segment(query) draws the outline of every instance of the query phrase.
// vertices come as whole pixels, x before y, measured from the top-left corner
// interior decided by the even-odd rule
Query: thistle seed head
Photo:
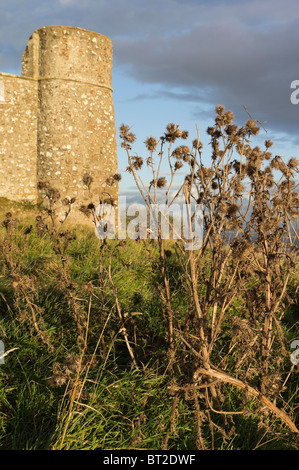
[[[157,187],[161,189],[162,188],[166,186],[167,182],[166,178],[164,177],[160,177],[157,181]]]
[[[146,139],[144,143],[148,151],[153,152],[155,151],[158,144],[158,142],[155,138],[151,136]]]

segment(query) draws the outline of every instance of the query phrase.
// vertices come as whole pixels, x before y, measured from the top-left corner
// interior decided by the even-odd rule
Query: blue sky
[[[32,32],[42,26],[56,24],[82,27],[111,37],[114,50],[113,84],[116,127],[125,122],[137,136],[136,153],[143,153],[145,138],[150,135],[161,136],[168,122],[179,123],[181,128],[189,130],[191,142],[196,136],[196,123],[205,147],[205,154],[208,159],[209,151],[206,128],[213,123],[215,105],[222,104],[235,113],[237,123],[242,124],[248,117],[241,105],[246,105],[252,117],[265,123],[267,133],[262,130],[256,144],[260,146],[267,137],[275,141],[273,153],[298,157],[299,129],[299,106],[291,103],[291,82],[299,79],[299,0],[78,0],[0,0],[0,72],[21,74],[21,55]],[[124,172],[121,186],[128,194],[133,186],[130,175]],[[125,156],[119,148],[118,155],[120,171],[127,165]]]

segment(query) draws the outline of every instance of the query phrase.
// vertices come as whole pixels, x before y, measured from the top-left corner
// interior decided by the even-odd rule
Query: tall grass
[[[171,123],[159,139],[149,137],[145,143],[148,156],[146,163],[153,176],[148,185],[141,176],[144,160],[135,154],[133,147],[135,139],[128,126],[122,125],[120,135],[131,173],[149,211],[163,198],[167,208],[181,197],[192,211],[192,199],[203,208],[203,244],[193,250],[185,251],[186,238],[165,240],[158,222],[156,239],[137,237],[125,240],[97,239],[92,228],[67,226],[67,222],[74,200],[61,199],[60,194],[46,182],[39,183],[47,201],[47,210],[39,208],[32,220],[17,220],[12,212],[6,213],[1,228],[0,336],[9,352],[0,368],[0,449],[298,449],[297,366],[290,361],[290,344],[298,335],[298,255],[295,222],[298,215],[298,195],[294,180],[297,162],[293,158],[287,163],[270,153],[271,142],[266,140],[264,150],[250,143],[259,130],[259,123],[250,118],[242,128],[234,125],[232,113],[219,106],[216,110],[215,125],[207,130],[211,140],[212,155],[209,166],[203,164],[202,149],[198,134],[190,146],[176,144],[188,139],[188,132]],[[80,210],[95,223],[102,222],[95,208],[96,200]],[[65,207],[66,223],[57,222],[56,212],[59,205]],[[165,160],[168,165],[169,180],[161,173]],[[109,186],[120,179],[115,174],[109,181]],[[189,224],[191,229],[194,213],[190,212]],[[173,234],[173,219],[168,219]],[[182,179],[176,187],[176,177]]]

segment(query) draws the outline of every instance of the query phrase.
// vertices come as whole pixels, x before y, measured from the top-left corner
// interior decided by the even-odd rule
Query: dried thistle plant
[[[173,242],[176,259],[184,274],[184,284],[190,295],[190,307],[183,322],[173,304],[168,265],[170,261],[158,222],[158,236],[159,262],[156,267],[161,273],[163,284],[158,290],[165,309],[166,320],[168,324],[169,366],[172,372],[186,368],[190,371],[189,382],[195,386],[194,378],[198,369],[206,381],[205,395],[206,407],[221,414],[223,398],[220,385],[215,385],[213,377],[219,369],[231,368],[231,374],[243,375],[245,382],[220,372],[220,381],[234,383],[242,390],[247,389],[246,381],[259,377],[259,387],[250,389],[252,395],[280,417],[286,425],[295,430],[295,424],[266,397],[272,397],[280,391],[279,385],[269,388],[267,379],[277,366],[277,345],[283,345],[285,341],[280,323],[284,313],[287,283],[294,267],[288,255],[298,238],[293,221],[298,218],[299,213],[297,188],[293,179],[298,167],[298,161],[292,157],[286,164],[280,156],[272,156],[270,150],[273,144],[271,140],[265,140],[265,149],[251,145],[251,139],[259,134],[262,124],[250,117],[242,128],[234,124],[234,114],[221,106],[216,106],[215,124],[206,130],[211,140],[211,165],[204,164],[202,158],[203,148],[198,135],[191,146],[183,145],[173,146],[178,139],[188,139],[188,132],[180,130],[179,126],[173,123],[167,125],[165,133],[158,139],[151,137],[144,142],[148,152],[147,165],[152,171],[152,178],[148,186],[136,172],[142,166],[134,165],[136,157],[131,155],[133,139],[129,142],[124,131],[129,132],[129,126],[124,126],[121,131],[122,146],[126,151],[130,170],[139,191],[149,209],[159,201],[164,191],[166,207],[170,207],[178,197],[183,197],[188,206],[194,200],[203,207],[203,240],[200,248],[186,253],[182,247],[183,237]],[[223,331],[228,331],[231,336],[231,345],[224,356],[220,347]],[[171,199],[170,194],[179,169],[185,169],[183,180]],[[163,157],[168,163],[170,179],[160,175]],[[232,307],[237,298],[244,305],[237,316],[233,316]],[[237,343],[242,345],[235,369],[231,366]],[[203,422],[199,402],[195,399],[198,423]],[[185,350],[193,357],[193,363],[186,365],[182,359],[186,357]],[[190,209],[188,222],[191,229],[195,214]],[[144,241],[146,252],[152,257],[149,245]],[[210,426],[215,426],[209,413]],[[250,359],[252,367],[245,369]],[[208,260],[209,270],[204,269]]]

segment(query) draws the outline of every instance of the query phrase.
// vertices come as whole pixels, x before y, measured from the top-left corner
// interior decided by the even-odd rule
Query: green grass
[[[141,367],[140,371],[135,370],[125,344],[115,307],[115,299],[106,274],[104,281],[104,297],[98,281],[100,245],[92,230],[79,229],[67,249],[68,268],[73,284],[72,288],[85,320],[87,335],[87,350],[84,357],[91,356],[95,352],[95,362],[90,368],[83,366],[76,389],[83,392],[72,397],[72,387],[77,375],[71,371],[62,386],[54,387],[49,380],[57,363],[64,370],[67,358],[71,355],[80,356],[77,331],[67,292],[61,280],[61,261],[49,236],[40,238],[34,229],[25,237],[23,231],[34,219],[34,209],[26,206],[29,215],[21,224],[19,231],[12,233],[12,259],[16,262],[15,271],[22,278],[33,306],[36,310],[40,329],[46,331],[53,348],[52,352],[41,339],[33,325],[28,303],[16,295],[15,280],[3,262],[0,283],[0,339],[4,340],[6,351],[17,347],[6,357],[5,364],[0,365],[0,449],[29,450],[52,449],[83,450],[94,449],[138,449],[159,450],[169,428],[173,396],[168,389],[171,384],[183,381],[191,366],[185,358],[186,369],[179,367],[175,379],[168,371],[166,322],[162,304],[154,284],[161,281],[140,243],[129,240],[125,246],[117,247],[117,240],[108,243],[113,250],[112,274],[136,359]],[[211,437],[209,422],[204,420],[202,427],[203,437],[208,448],[213,444],[215,449],[298,449],[293,438],[279,421],[270,416],[268,424],[261,423],[259,411],[254,400],[247,399],[245,415],[226,416],[225,435],[219,430],[223,424],[221,416],[213,415],[214,422],[220,424]],[[168,440],[168,449],[184,450],[196,448],[196,423],[193,398],[186,393],[180,396]],[[170,258],[169,265],[172,300],[179,317],[182,321],[189,306],[181,268],[174,258]],[[282,395],[281,404],[295,417],[298,386],[297,376],[293,373]],[[242,411],[241,392],[231,386],[223,385],[226,396],[223,406],[224,410]],[[291,340],[296,333],[297,309],[295,304],[286,316],[285,329]],[[217,353],[226,354],[230,338],[230,327],[228,323],[225,335],[220,338]],[[237,312],[240,307],[240,300],[236,299],[231,312]],[[109,262],[106,253],[102,263],[107,270]],[[2,203],[3,213],[12,205]],[[5,230],[1,229],[1,238],[6,238]]]

